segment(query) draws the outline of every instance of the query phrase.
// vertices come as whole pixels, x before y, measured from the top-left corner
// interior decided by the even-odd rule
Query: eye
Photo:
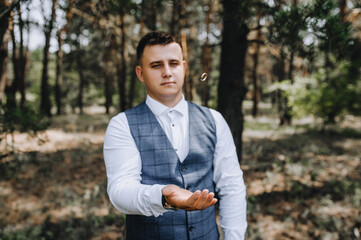
[[[159,64],[155,64],[151,65],[151,68],[155,68],[156,69],[161,67],[161,65]]]
[[[170,65],[174,67],[179,65],[179,62],[177,61],[172,61],[174,62],[170,62]]]

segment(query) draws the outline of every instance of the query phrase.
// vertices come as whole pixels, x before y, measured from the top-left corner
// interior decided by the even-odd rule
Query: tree
[[[82,47],[79,40],[80,38],[80,30],[76,32],[77,36],[77,40],[75,41],[76,51],[76,64],[78,72],[79,79],[78,88],[77,105],[79,109],[79,113],[82,114],[83,114],[84,90],[86,82],[84,71],[83,56],[84,55],[83,52]]]
[[[40,111],[48,116],[51,116],[51,103],[50,99],[49,78],[48,74],[49,56],[50,40],[52,36],[52,32],[54,27],[54,25],[56,18],[56,14],[57,0],[52,0],[52,6],[51,15],[49,19],[45,17],[45,12],[43,8],[44,18],[44,22],[45,20],[44,26],[45,44],[43,52],[43,66],[41,82],[41,96]]]
[[[346,22],[342,14],[337,14],[337,2],[330,0],[317,0],[310,10],[308,17],[311,21],[309,23],[309,28],[312,29],[313,36],[318,40],[314,47],[317,48],[318,53],[324,60],[322,65],[318,67],[315,77],[317,81],[316,88],[308,92],[313,95],[307,97],[313,100],[306,104],[311,105],[312,111],[323,119],[325,124],[334,123],[337,117],[347,111],[354,114],[359,113],[361,108],[360,97],[361,91],[359,87],[361,80],[358,73],[360,70],[361,63],[359,59],[360,49],[359,41],[353,39],[351,33],[352,29],[350,23]]]
[[[252,55],[253,63],[252,75],[253,89],[253,94],[252,99],[253,103],[252,110],[252,115],[255,119],[258,113],[258,104],[260,96],[259,91],[259,87],[257,77],[257,70],[259,59],[260,41],[261,41],[262,33],[262,27],[260,23],[260,22],[262,15],[261,6],[257,6],[257,24],[256,28],[257,33],[256,38],[254,42],[255,46],[255,50],[253,56]]]
[[[210,31],[211,17],[213,10],[213,5],[211,0],[207,2],[207,8],[205,21],[206,29],[206,40],[202,47],[202,68],[205,73],[210,74],[210,73],[212,69],[211,67],[212,65],[211,48],[209,40],[210,36]],[[208,106],[209,97],[210,97],[208,81],[201,81],[200,83],[201,95],[201,101],[203,106]]]
[[[26,98],[25,93],[26,78],[29,60],[30,53],[28,49],[24,43],[24,30],[25,24],[22,17],[22,10],[20,4],[16,7],[16,11],[12,11],[11,14],[12,17],[9,25],[10,33],[12,40],[12,52],[13,50],[12,59],[14,75],[14,78],[9,90],[8,91],[8,105],[16,106],[17,105],[15,96],[17,92],[20,92],[21,97],[20,106],[22,108],[24,108]],[[15,28],[17,24],[20,40],[21,41],[17,41],[15,34]],[[29,10],[29,6],[27,6],[28,12]],[[14,17],[17,15],[17,18]]]
[[[120,44],[120,57],[117,63],[118,86],[119,100],[119,110],[121,111],[125,111],[128,105],[127,100],[126,93],[127,93],[126,89],[127,75],[127,62],[126,41],[126,37],[125,16],[126,10],[124,5],[126,5],[124,3],[119,6],[120,30],[121,37]]]
[[[5,89],[7,78],[7,73],[8,51],[8,47],[9,35],[7,34],[8,30],[9,23],[10,11],[8,13],[2,14],[1,18],[0,19],[0,106],[2,103],[2,101],[4,97]],[[0,7],[1,11],[3,11],[3,9],[8,9],[8,1],[2,1]]]
[[[67,12],[65,25],[59,30],[57,34],[58,44],[58,49],[56,59],[57,57],[56,64],[56,74],[55,93],[55,97],[57,108],[57,113],[59,116],[62,112],[62,75],[63,53],[63,48],[62,50],[64,40],[64,36],[63,36],[66,32],[70,22],[73,14],[74,0],[70,0]]]
[[[187,25],[186,8],[188,4],[187,0],[180,0],[179,7],[179,27],[180,29],[178,35],[180,36],[180,40],[182,45],[182,50],[184,59],[187,60],[190,58],[190,53],[187,41],[187,36],[186,29]],[[185,98],[190,101],[192,101],[194,97],[193,95],[194,89],[193,79],[189,76],[189,71],[186,71],[185,76],[184,82]]]
[[[242,105],[246,92],[246,88],[244,82],[244,76],[245,58],[248,46],[247,37],[249,29],[245,21],[249,13],[250,2],[246,1],[230,0],[222,0],[223,8],[223,25],[221,49],[221,55],[220,76],[218,88],[218,108],[225,118],[229,125],[233,135],[238,152],[239,160],[241,162],[243,124],[244,120],[242,110]]]
[[[308,7],[298,7],[295,1],[291,7],[284,7],[281,3],[275,7],[270,9],[270,12],[272,16],[272,22],[268,28],[269,32],[268,40],[278,47],[279,51],[274,68],[278,82],[288,79],[293,83],[293,72],[294,68],[293,64],[295,56],[297,52],[302,52],[304,33],[307,28],[306,23]],[[290,124],[292,119],[291,112],[289,108],[288,99],[282,91],[278,89],[277,91],[278,99],[278,106],[280,121],[280,126],[287,123]],[[285,66],[288,61],[288,74],[286,71]]]
[[[104,70],[106,82],[105,85],[107,108],[108,109],[111,98],[111,90],[110,86],[112,83],[110,73],[116,71],[115,78],[118,88],[118,95],[119,99],[118,104],[118,109],[121,111],[125,111],[132,103],[134,98],[135,82],[135,77],[134,75],[130,77],[130,91],[128,91],[128,62],[132,62],[132,66],[136,60],[128,61],[128,51],[129,47],[127,39],[129,38],[127,35],[127,25],[128,23],[126,18],[130,11],[137,13],[140,7],[132,1],[127,0],[117,1],[108,0],[103,2],[101,10],[101,15],[98,17],[104,17],[106,23],[104,26],[106,40],[109,39],[109,46],[106,47],[108,53],[113,53],[109,56],[104,56],[107,62]],[[144,11],[142,10],[141,15],[139,20],[141,33],[144,28]],[[151,28],[155,23],[155,15],[153,19],[153,11],[152,9],[151,22]],[[140,9],[144,9],[146,2],[142,0]],[[152,8],[155,3],[152,0],[151,4]]]
[[[6,93],[7,99],[6,104],[9,109],[14,109],[17,107],[16,98],[16,94],[19,88],[19,79],[18,62],[17,51],[17,47],[14,30],[15,26],[15,15],[14,11],[11,11],[10,16],[11,16],[9,24],[9,28],[10,34],[12,41],[12,46],[13,50],[12,59],[13,66],[14,78],[12,82],[9,86],[6,87]]]

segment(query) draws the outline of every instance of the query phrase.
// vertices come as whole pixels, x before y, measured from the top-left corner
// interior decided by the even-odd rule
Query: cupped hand
[[[206,189],[202,191],[198,190],[193,193],[190,191],[179,187],[175,185],[168,185],[162,189],[162,193],[165,197],[166,201],[173,206],[182,209],[189,211],[202,210],[214,205],[218,201],[214,197],[214,193]]]

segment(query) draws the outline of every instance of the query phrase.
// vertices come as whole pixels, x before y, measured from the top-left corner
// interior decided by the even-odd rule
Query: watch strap
[[[169,210],[177,210],[180,208],[173,206],[166,201],[166,199],[164,195],[162,195],[162,207],[163,205],[164,209]]]

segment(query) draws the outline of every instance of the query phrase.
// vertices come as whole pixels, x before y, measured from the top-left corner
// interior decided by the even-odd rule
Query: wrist
[[[164,209],[169,210],[178,210],[179,208],[175,206],[174,206],[167,202],[166,198],[162,193],[162,205]]]

